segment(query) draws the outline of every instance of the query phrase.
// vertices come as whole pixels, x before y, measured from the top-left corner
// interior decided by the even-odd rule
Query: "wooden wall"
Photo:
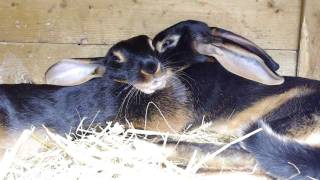
[[[301,32],[301,36],[299,52],[298,72],[298,76],[306,77],[320,80],[320,0],[305,0],[303,6],[302,23]]]
[[[302,0],[180,0],[62,0],[0,0],[0,74],[1,72],[1,64],[19,64],[22,70],[32,78],[34,82],[39,83],[43,82],[43,76],[46,69],[61,58],[100,56],[104,55],[110,46],[117,41],[141,34],[146,34],[152,36],[166,27],[182,20],[191,19],[202,20],[213,26],[217,26],[229,29],[252,40],[269,52],[273,58],[281,64],[280,74],[289,75],[296,75],[298,51],[299,47],[304,49],[313,49],[302,45],[310,43],[300,40],[301,24],[301,14],[307,13],[304,20],[305,31],[309,32],[310,24],[314,24],[313,20],[308,21],[308,7],[303,11]],[[304,65],[306,56],[300,55],[299,69],[309,69],[303,66],[316,67],[312,65]],[[319,27],[320,21],[318,21],[315,27]],[[307,5],[312,7],[316,4]]]

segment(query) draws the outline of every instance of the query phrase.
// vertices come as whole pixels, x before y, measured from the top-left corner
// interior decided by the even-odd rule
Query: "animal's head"
[[[206,41],[211,41],[211,32],[208,26],[204,23],[190,20],[191,21],[184,21],[176,24],[164,30],[156,35],[153,40],[153,44],[155,48],[157,53],[159,54],[161,58],[170,61],[167,63],[174,63],[175,66],[179,66],[197,63],[205,62],[211,59],[208,56],[198,53],[195,48],[195,42]],[[182,60],[179,58],[183,57]]]
[[[164,30],[155,36],[153,40],[153,44],[159,57],[161,57],[161,61],[176,66],[182,66],[205,62],[212,62],[216,60],[229,71],[242,77],[268,85],[275,85],[282,84],[284,80],[283,77],[277,75],[276,71],[280,66],[263,50],[254,43],[243,37],[229,31],[220,28],[210,27],[206,24],[199,21],[189,20],[180,22]]]
[[[168,79],[171,75],[171,71],[163,66],[155,55],[154,49],[151,40],[146,36],[143,35],[141,36],[134,37],[128,40],[122,41],[111,47],[105,58],[106,58],[106,62],[107,74],[110,78],[116,81],[127,83],[131,85],[145,93],[149,94],[154,92],[165,87]]]
[[[165,68],[163,66],[155,55],[154,49],[151,40],[145,35],[140,35],[127,40],[119,42],[110,48],[106,56],[95,61],[90,60],[84,60],[80,61],[76,59],[63,60],[52,66],[46,73],[46,79],[48,84],[62,85],[66,86],[71,85],[77,85],[96,77],[107,76],[114,81],[131,85],[137,89],[147,94],[150,94],[165,87],[172,74],[170,69]]]

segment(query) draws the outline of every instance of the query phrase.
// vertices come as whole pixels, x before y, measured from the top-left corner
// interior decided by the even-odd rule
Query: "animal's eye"
[[[126,62],[126,58],[122,52],[118,51],[113,51],[111,54],[110,58],[112,59],[109,59],[113,62],[122,63]]]
[[[164,39],[158,43],[156,45],[155,49],[160,53],[161,53],[165,52],[168,48],[172,48],[176,46],[177,46],[178,43],[180,38],[180,35],[172,35]]]
[[[110,56],[111,61],[115,61],[119,62],[120,61],[119,57],[115,56],[117,55],[111,54],[111,58]]]
[[[162,48],[166,48],[173,44],[174,40],[170,39],[169,39],[165,40],[165,41],[162,46]]]

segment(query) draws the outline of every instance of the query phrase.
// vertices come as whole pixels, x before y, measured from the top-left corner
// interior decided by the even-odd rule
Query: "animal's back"
[[[24,129],[32,126],[40,126],[44,125],[55,130],[60,133],[65,133],[69,132],[71,127],[76,128],[82,119],[86,117],[87,119],[85,123],[89,124],[97,114],[96,119],[97,122],[106,121],[115,115],[115,101],[108,87],[102,91],[100,86],[92,86],[99,83],[94,80],[86,85],[70,87],[64,87],[48,85],[17,84],[15,85],[0,85],[0,94],[1,100],[0,105],[1,121],[4,126],[18,130]]]

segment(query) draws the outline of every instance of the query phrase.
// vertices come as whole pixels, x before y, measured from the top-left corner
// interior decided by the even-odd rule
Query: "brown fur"
[[[267,114],[278,108],[290,100],[294,98],[307,95],[313,92],[313,90],[304,87],[299,88],[294,88],[287,91],[281,94],[277,95],[273,95],[265,98],[255,103],[251,106],[240,112],[238,112],[234,115],[230,115],[229,119],[222,119],[214,121],[212,127],[214,130],[223,134],[236,135],[241,135],[243,129],[247,127],[250,124],[260,119]]]
[[[171,113],[168,113],[164,112],[163,117],[160,112],[149,119],[142,119],[135,121],[133,121],[133,126],[136,128],[149,130],[163,132],[177,133],[181,132],[185,129],[187,124],[188,124],[192,116],[190,111],[186,108],[183,108],[183,107]]]
[[[288,134],[287,136],[291,139],[293,139],[299,141],[299,142],[311,145],[320,147],[320,117],[317,115],[312,115],[311,124],[309,123],[299,124],[299,126],[294,126],[290,129]],[[302,121],[305,122],[310,122],[310,120],[308,121]]]

